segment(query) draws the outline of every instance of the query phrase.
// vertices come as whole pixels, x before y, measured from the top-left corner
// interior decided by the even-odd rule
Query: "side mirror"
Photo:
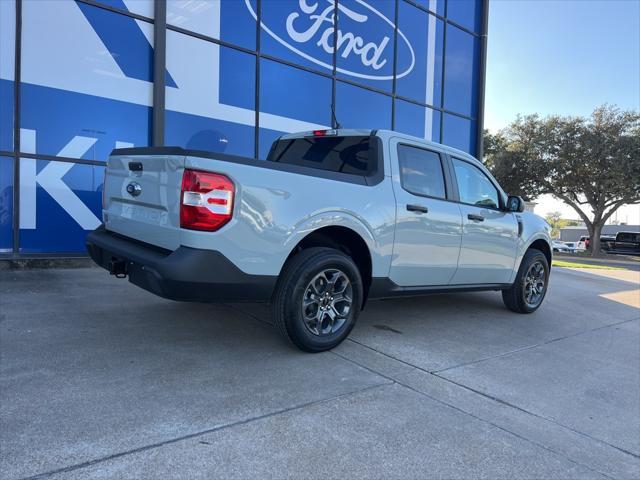
[[[521,197],[517,196],[509,196],[507,200],[507,211],[514,212],[523,212],[525,209],[525,202]]]

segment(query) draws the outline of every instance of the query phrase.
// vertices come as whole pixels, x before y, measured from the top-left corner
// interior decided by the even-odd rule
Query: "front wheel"
[[[530,249],[525,254],[521,264],[515,281],[510,288],[502,291],[503,302],[508,309],[518,313],[531,313],[538,309],[542,302],[546,294],[548,285],[550,269],[546,256],[540,251],[535,249]]]
[[[272,317],[281,334],[299,348],[309,352],[321,352],[335,347],[346,338],[355,324],[362,305],[363,293],[362,281],[358,268],[350,257],[338,250],[318,247],[303,250],[288,261],[284,268],[275,290],[272,305]]]

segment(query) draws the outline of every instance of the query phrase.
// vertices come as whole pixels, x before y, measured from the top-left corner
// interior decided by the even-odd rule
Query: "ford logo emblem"
[[[387,17],[363,0],[352,0],[353,7],[338,3],[340,15],[336,34],[337,56],[352,65],[358,66],[357,70],[352,66],[348,69],[336,66],[337,72],[357,78],[375,80],[393,80],[393,46],[390,42],[394,37],[395,24]],[[268,26],[262,21],[260,27],[269,35],[286,48],[309,61],[329,70],[333,70],[333,66],[317,57],[321,55],[332,54],[334,45],[333,30],[335,7],[333,0],[299,0],[296,10],[283,13],[281,24]],[[415,63],[415,56],[413,48],[404,33],[398,28],[397,49],[406,49],[410,61],[406,64],[397,66],[396,78],[401,78],[407,75],[413,70]],[[256,8],[251,4],[257,0],[245,0],[246,7],[257,22]],[[368,37],[374,34],[377,38]]]
[[[142,188],[140,184],[136,182],[132,182],[127,185],[126,189],[127,193],[134,197],[136,197],[140,195],[142,191]]]

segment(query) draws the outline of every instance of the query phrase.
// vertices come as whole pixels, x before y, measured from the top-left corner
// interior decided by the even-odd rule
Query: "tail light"
[[[338,132],[334,129],[330,129],[328,130],[313,130],[312,132],[312,136],[316,137],[333,136],[337,135]]]
[[[214,231],[219,229],[232,219],[233,201],[235,190],[233,182],[226,176],[214,173],[191,170],[185,170],[183,174],[182,183],[180,214],[180,227],[185,229],[208,231]]]

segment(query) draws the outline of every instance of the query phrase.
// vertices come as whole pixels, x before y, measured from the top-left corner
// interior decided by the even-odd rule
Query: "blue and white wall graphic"
[[[483,0],[215,0],[166,0],[165,105],[153,106],[154,0],[0,0],[0,256],[13,255],[83,253],[85,233],[99,225],[104,162],[114,147],[150,145],[154,118],[164,120],[164,144],[264,158],[273,140],[281,133],[332,126],[332,105],[341,124],[346,127],[391,128],[475,153],[482,75],[480,58]],[[16,9],[21,9],[20,50],[16,49]],[[20,74],[19,85],[15,77],[17,61]]]

